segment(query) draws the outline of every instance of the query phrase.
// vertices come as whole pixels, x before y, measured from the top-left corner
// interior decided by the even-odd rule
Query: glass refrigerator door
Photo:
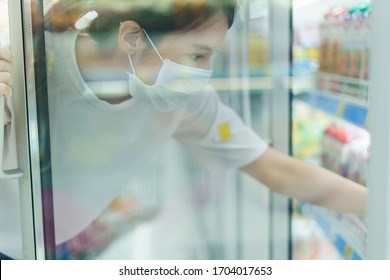
[[[270,1],[240,1],[236,19],[221,47],[217,46],[222,38],[218,29],[205,42],[199,41],[192,45],[209,44],[184,56],[205,68],[202,62],[211,49],[218,48],[213,64],[214,72],[209,84],[219,93],[210,90],[211,97],[186,104],[186,110],[175,108],[182,103],[183,96],[167,96],[153,86],[151,94],[131,73],[138,74],[145,82],[157,78],[146,63],[141,64],[133,54],[134,46],[148,48],[147,57],[156,64],[161,64],[159,55],[175,57],[186,39],[176,40],[168,48],[153,30],[143,30],[128,19],[132,9],[125,13],[128,3],[138,4],[145,1],[90,1],[62,1],[27,0],[9,2],[11,18],[11,46],[15,59],[14,105],[19,167],[25,174],[19,181],[22,212],[24,258],[41,259],[283,259],[289,258],[289,203],[287,199],[272,195],[257,182],[238,172],[236,167],[250,162],[256,155],[230,152],[229,145],[236,128],[241,129],[240,136],[248,134],[245,145],[250,145],[252,133],[235,121],[238,115],[244,124],[276,148],[288,153],[289,91],[286,79],[289,72],[290,4],[286,0]],[[140,13],[132,14],[139,22],[147,18],[153,21],[158,15]],[[123,55],[112,60],[113,52],[118,52]],[[188,86],[190,91],[198,87],[197,82]],[[204,78],[207,72],[195,71]],[[168,62],[166,67],[176,67]],[[188,68],[180,68],[180,74]],[[216,118],[215,128],[211,123]]]
[[[275,148],[289,154],[290,93],[287,81],[290,64],[290,16],[291,8],[289,0],[272,1],[264,0],[246,0],[239,2],[240,6],[235,24],[227,38],[227,47],[228,59],[218,61],[223,62],[229,62],[230,67],[219,66],[225,71],[224,78],[213,80],[219,84],[223,81],[229,80],[229,94],[223,95],[222,99],[233,108],[242,117],[243,121]],[[290,255],[290,209],[289,200],[278,195],[270,193],[266,188],[258,189],[259,183],[242,174],[238,174],[236,195],[239,200],[239,213],[238,232],[243,246],[239,248],[239,253],[244,259],[251,258],[288,259]],[[261,204],[249,197],[257,197],[261,200]],[[259,244],[262,244],[262,255],[258,252]],[[230,73],[225,73],[228,68]]]
[[[293,71],[294,75],[293,128],[293,154],[297,157],[319,165],[359,183],[367,186],[368,172],[368,162],[371,146],[371,128],[368,121],[369,107],[369,88],[371,77],[370,68],[372,7],[370,1],[307,1],[295,0],[294,5],[294,44],[293,48],[294,56]],[[365,220],[352,215],[347,215],[297,202],[293,221],[294,247],[294,258],[335,259],[367,259],[367,228]]]

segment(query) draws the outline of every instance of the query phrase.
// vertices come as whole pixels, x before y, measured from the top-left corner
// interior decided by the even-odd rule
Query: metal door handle
[[[5,114],[4,109],[5,104],[5,100],[4,96],[0,96],[0,179],[10,180],[11,179],[16,179],[21,177],[25,174],[19,169],[5,170],[3,168],[3,162],[4,132],[5,119],[4,118]]]

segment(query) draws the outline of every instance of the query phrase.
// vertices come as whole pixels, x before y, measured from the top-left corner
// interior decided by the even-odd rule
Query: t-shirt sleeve
[[[242,167],[250,163],[262,155],[269,145],[252,130],[244,124],[237,114],[230,108],[224,105],[220,100],[214,88],[208,87],[204,92],[192,99],[188,105],[182,121],[174,135],[175,138],[185,146],[209,169],[225,169]]]

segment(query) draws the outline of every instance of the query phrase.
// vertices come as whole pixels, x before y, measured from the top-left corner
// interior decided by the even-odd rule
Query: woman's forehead
[[[228,30],[228,26],[227,21],[223,17],[219,17],[200,26],[198,28],[175,34],[171,34],[164,37],[161,41],[161,46],[172,47],[183,46],[201,49],[205,51],[214,51],[219,48],[221,44],[224,40]]]

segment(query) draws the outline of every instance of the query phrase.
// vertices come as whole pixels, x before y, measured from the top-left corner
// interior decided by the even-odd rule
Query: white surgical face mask
[[[152,103],[156,110],[163,112],[169,112],[183,106],[195,95],[203,90],[209,81],[212,71],[188,66],[175,63],[168,59],[163,59],[148,35],[145,30],[143,31],[163,63],[163,65],[159,72],[158,76],[154,85],[146,85],[141,79],[137,77],[135,69],[130,56],[129,57],[133,73],[129,73],[129,88],[132,95],[139,98],[147,98]]]

